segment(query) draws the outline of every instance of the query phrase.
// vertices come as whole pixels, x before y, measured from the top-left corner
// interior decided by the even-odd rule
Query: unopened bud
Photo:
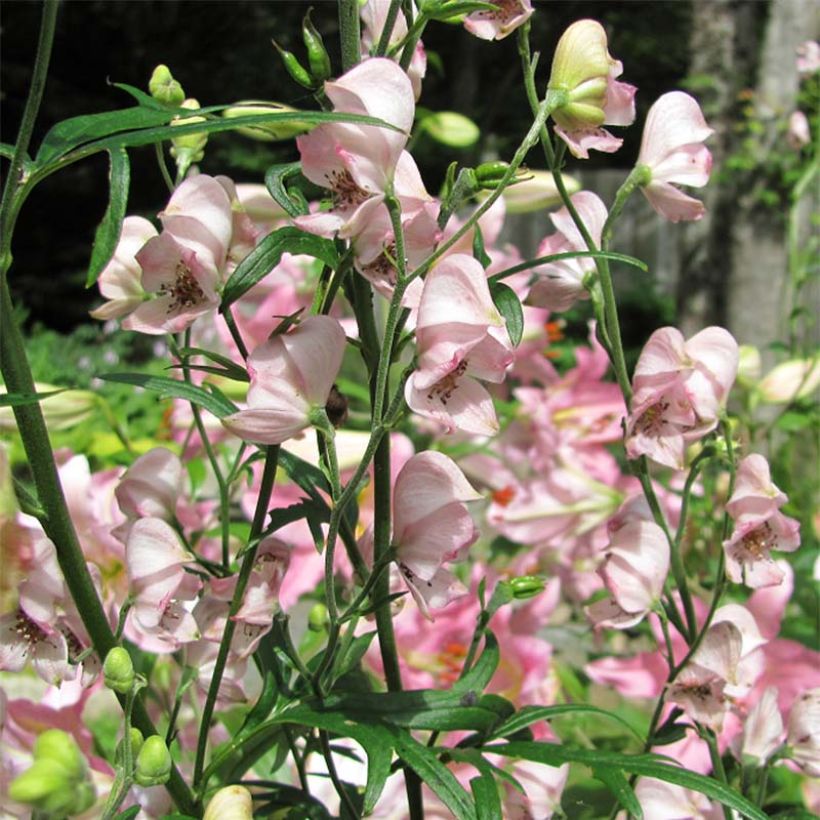
[[[37,382],[34,390],[39,394],[61,391],[40,400],[40,404],[47,427],[52,431],[66,430],[77,426],[89,420],[97,411],[100,398],[90,391],[82,390],[62,390],[57,386]],[[0,407],[0,432],[11,432],[16,430],[16,423],[11,406]]]
[[[288,73],[294,81],[306,88],[312,89],[317,86],[308,70],[303,67],[296,56],[291,52],[286,50],[279,46],[277,42],[273,39],[272,43],[277,50]]]
[[[762,365],[760,351],[755,347],[751,345],[741,345],[739,348],[739,356],[737,378],[738,382],[744,386],[748,386],[752,383],[760,379]]]
[[[308,627],[311,631],[318,632],[322,632],[327,628],[328,622],[328,613],[325,605],[317,602],[311,609],[308,618]]]
[[[131,690],[135,677],[135,673],[131,656],[124,647],[114,647],[107,653],[103,666],[104,681],[106,686],[116,692],[126,694]]]
[[[159,64],[154,70],[148,84],[150,95],[159,102],[170,107],[177,107],[181,105],[185,98],[184,92],[179,82],[175,80],[167,66],[163,64]]]
[[[39,735],[34,743],[33,752],[35,760],[52,760],[59,764],[70,778],[79,779],[85,775],[87,768],[85,759],[76,742],[72,736],[66,732],[58,729],[48,729]]]
[[[247,788],[237,785],[232,785],[223,788],[216,792],[210,801],[203,816],[203,820],[252,820],[252,796]]]
[[[184,173],[192,163],[200,161],[204,155],[204,149],[208,140],[208,133],[191,133],[172,138],[171,154],[176,160],[181,172]],[[204,117],[193,116],[173,119],[171,126],[189,125],[205,121]],[[201,107],[196,99],[191,98],[184,101],[180,107],[191,110],[197,110]]]
[[[158,735],[150,735],[144,742],[137,755],[135,775],[135,780],[138,785],[146,787],[164,784],[169,780],[172,764],[170,752],[162,737]]]
[[[304,42],[308,56],[310,72],[315,83],[322,83],[331,76],[332,71],[330,59],[320,34],[316,29],[310,19],[310,9],[304,16],[302,32]]]
[[[757,386],[762,400],[768,403],[787,403],[811,395],[820,385],[820,357],[803,359],[793,359],[779,364],[768,373]]]
[[[236,131],[250,138],[262,141],[276,141],[287,140],[306,132],[312,127],[309,123],[296,119],[288,119],[288,121],[264,123],[257,125],[236,127]],[[251,101],[240,102],[240,103],[227,109],[222,112],[223,118],[231,119],[241,117],[277,113],[298,112],[294,108],[277,102]]]
[[[420,128],[436,141],[453,148],[466,148],[475,144],[480,136],[480,129],[473,121],[460,113],[449,111],[444,111],[428,115],[420,122]]]
[[[519,600],[523,600],[534,597],[542,592],[545,586],[544,579],[539,576],[528,576],[520,576],[510,579],[509,582],[513,598]]]
[[[527,170],[523,179],[504,189],[503,196],[507,212],[513,214],[534,212],[553,207],[562,203],[562,198],[558,191],[552,173],[544,170]],[[562,174],[562,181],[567,192],[570,196],[580,190],[581,186],[577,180]]]
[[[144,742],[144,738],[142,732],[135,727],[131,727],[129,733],[132,756],[137,756]],[[118,765],[122,765],[124,761],[124,751],[125,737],[118,742],[115,752],[115,761]]]

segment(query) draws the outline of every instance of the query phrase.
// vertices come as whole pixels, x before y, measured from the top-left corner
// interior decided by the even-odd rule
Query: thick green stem
[[[390,5],[385,20],[384,27],[381,33],[375,52],[373,56],[384,56],[387,51],[401,5],[401,0],[390,0]]]
[[[266,447],[266,455],[257,503],[249,537],[249,546],[245,553],[226,621],[225,631],[218,652],[201,718],[194,772],[194,787],[201,791],[207,783],[201,783],[210,726],[222,678],[225,668],[236,624],[234,617],[242,606],[244,596],[254,564],[258,547],[258,539],[263,529],[269,505],[278,463],[279,445]]]
[[[360,29],[359,6],[358,0],[338,0],[338,12],[342,66],[344,73],[360,63]]]

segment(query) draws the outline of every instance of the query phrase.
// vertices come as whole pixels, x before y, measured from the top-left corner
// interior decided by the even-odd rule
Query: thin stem
[[[171,177],[166,164],[163,151],[163,142],[157,142],[154,145],[156,155],[159,168],[164,181],[170,193],[174,193],[175,187],[174,181]]]
[[[234,617],[241,607],[254,564],[258,547],[258,539],[263,529],[269,505],[278,463],[279,445],[266,447],[266,455],[257,503],[249,537],[249,547],[245,552],[229,610],[224,633],[219,648],[201,719],[194,770],[194,787],[201,790],[207,783],[201,783],[210,726],[236,623]]]
[[[380,57],[386,54],[394,28],[401,4],[401,0],[390,0],[390,5],[385,20],[384,27],[381,33],[375,52],[373,56]]]
[[[338,12],[342,66],[344,73],[360,63],[360,29],[359,6],[358,0],[338,0]]]
[[[224,320],[242,358],[247,361],[249,353],[239,330],[237,326],[230,305],[222,313]]]
[[[329,776],[340,799],[345,808],[352,818],[357,818],[361,817],[338,775],[333,758],[328,735],[325,730],[319,730],[319,736],[322,753],[327,765]]]
[[[706,729],[701,734],[701,738],[707,742],[715,778],[726,785],[728,782],[720,753],[717,744],[715,733],[710,729]],[[733,814],[730,808],[722,804],[721,805],[725,820],[732,820]]]

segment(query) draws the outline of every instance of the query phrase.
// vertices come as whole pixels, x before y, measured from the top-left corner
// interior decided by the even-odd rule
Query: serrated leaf
[[[505,318],[507,331],[513,346],[518,346],[523,336],[524,322],[522,305],[518,297],[510,287],[500,282],[495,282],[490,285],[490,290],[493,301],[501,314]]]
[[[19,393],[10,393],[0,394],[0,407],[10,406],[11,407],[35,404],[42,400],[66,391],[68,388],[38,393],[25,394]]]
[[[295,218],[308,212],[301,202],[296,202],[286,189],[285,184],[288,179],[301,173],[301,162],[295,162],[270,167],[265,175],[265,184],[274,201],[282,207],[290,217]]]
[[[498,786],[493,776],[489,773],[483,773],[478,777],[471,779],[470,784],[475,803],[477,820],[503,820],[501,803]]]
[[[628,755],[611,752],[573,748],[561,744],[521,741],[512,741],[504,744],[491,744],[482,748],[482,752],[526,759],[552,766],[575,762],[590,766],[609,765],[640,776],[650,777],[697,791],[733,809],[751,820],[767,820],[767,815],[732,788],[716,780],[659,760],[656,755]]]
[[[631,786],[621,770],[614,767],[599,765],[592,768],[594,777],[606,785],[623,808],[627,810],[628,814],[638,820],[643,820],[643,810]]]
[[[284,253],[290,253],[296,255],[308,255],[320,260],[332,268],[338,267],[339,260],[335,245],[332,241],[301,230],[293,226],[288,226],[275,231],[264,238],[240,264],[229,278],[225,286],[220,307],[220,313],[240,298],[271,271],[280,261]]]
[[[127,153],[122,147],[109,150],[110,165],[109,170],[109,202],[104,215],[96,230],[86,280],[86,288],[93,285],[114,254],[119,240],[126,211],[130,184],[130,166]]]
[[[104,380],[134,385],[158,393],[161,398],[177,398],[185,400],[204,408],[220,419],[232,414],[238,411],[238,407],[225,397],[222,393],[212,386],[210,391],[186,382],[165,377],[130,373],[110,373],[98,375]]]

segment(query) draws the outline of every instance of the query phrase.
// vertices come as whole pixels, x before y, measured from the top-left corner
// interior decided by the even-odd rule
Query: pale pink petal
[[[644,193],[652,206],[658,214],[674,223],[681,221],[696,221],[702,218],[706,211],[705,207],[701,201],[685,194],[673,185],[665,182],[652,182],[643,188]]]
[[[478,381],[468,377],[462,377],[445,398],[437,395],[426,388],[421,390],[414,388],[412,376],[406,387],[405,396],[409,407],[415,412],[439,422],[450,432],[456,429],[477,435],[492,436],[498,432],[499,427],[491,396]]]
[[[344,353],[346,337],[343,329],[337,320],[329,316],[319,315],[308,317],[295,328],[280,337],[285,349],[301,379],[305,399],[312,405],[324,406],[333,383],[339,371]]]
[[[174,568],[178,568],[192,560],[192,556],[183,546],[177,533],[163,520],[156,518],[146,518],[136,521],[131,529],[126,550],[126,561],[129,578],[132,583],[139,583],[158,573]]]
[[[416,523],[408,525],[396,532],[395,539],[397,543],[397,560],[422,581],[430,580],[444,561],[456,558],[460,552],[470,546],[478,538],[478,532],[472,519],[463,504],[456,501],[441,507]]]
[[[608,153],[613,153],[619,150],[623,143],[622,139],[616,137],[603,128],[589,128],[582,130],[568,131],[556,124],[555,132],[567,145],[573,156],[582,159],[588,159],[590,149]]]
[[[634,375],[635,386],[637,390],[642,384],[641,379],[645,377],[653,379],[653,383],[657,383],[658,375],[676,377],[682,368],[687,367],[687,360],[685,342],[681,333],[675,327],[664,327],[653,332],[643,348],[635,368]]]
[[[499,40],[504,38],[526,22],[533,15],[533,9],[530,0],[490,0],[497,6],[497,10],[479,10],[468,15],[464,22],[464,27],[473,35],[485,40]]]
[[[157,447],[136,459],[123,476],[115,491],[116,498],[121,510],[131,517],[154,517],[168,519],[174,515],[177,499],[180,493],[183,475],[183,468],[179,457],[166,448]]]
[[[439,569],[431,579],[425,581],[415,578],[409,569],[400,567],[401,572],[414,599],[420,611],[426,619],[432,622],[434,619],[430,613],[430,609],[441,609],[454,600],[467,594],[468,590],[453,574],[444,569]]]
[[[604,124],[620,126],[629,126],[634,122],[636,114],[635,109],[635,96],[638,88],[630,84],[614,80],[613,77],[619,76],[623,69],[619,69],[616,73],[611,73],[607,88],[604,109]]]
[[[229,432],[246,441],[267,445],[280,444],[295,436],[310,424],[305,412],[300,412],[298,408],[290,406],[279,409],[247,409],[221,419],[221,423]]]
[[[685,342],[684,348],[687,355],[712,376],[715,382],[715,393],[720,402],[725,398],[734,382],[737,372],[739,360],[739,350],[737,342],[727,330],[719,327],[708,327],[695,335]]]
[[[654,167],[675,152],[680,146],[701,143],[714,132],[708,125],[696,100],[684,92],[674,91],[662,95],[651,107],[646,120],[638,163]]]

